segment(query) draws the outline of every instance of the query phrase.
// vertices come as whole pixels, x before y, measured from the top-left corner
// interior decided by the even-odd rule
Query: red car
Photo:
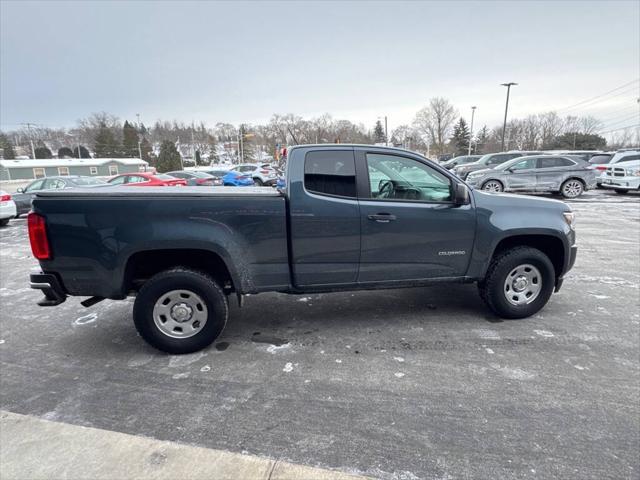
[[[143,186],[184,186],[188,183],[184,179],[180,179],[164,174],[155,174],[145,172],[137,173],[120,174],[107,181],[111,185]]]

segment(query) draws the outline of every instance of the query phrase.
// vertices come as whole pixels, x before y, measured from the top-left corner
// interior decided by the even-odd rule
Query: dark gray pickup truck
[[[400,149],[337,144],[297,146],[290,150],[285,190],[265,188],[211,187],[107,188],[42,192],[35,197],[28,221],[32,249],[43,271],[31,275],[31,287],[44,291],[43,306],[59,305],[68,296],[88,296],[82,305],[89,306],[104,298],[115,299],[136,296],[133,312],[134,324],[143,338],[153,346],[171,353],[193,352],[210,344],[222,332],[228,317],[228,296],[274,291],[294,294],[380,288],[416,287],[445,282],[478,282],[481,297],[497,316],[520,319],[536,313],[561,286],[563,275],[573,266],[576,254],[573,214],[567,204],[551,200],[475,191],[447,170],[414,153]]]

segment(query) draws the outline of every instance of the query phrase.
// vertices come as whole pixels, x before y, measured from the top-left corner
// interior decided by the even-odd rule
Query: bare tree
[[[416,131],[421,135],[428,138],[436,154],[443,153],[446,147],[445,144],[451,133],[453,126],[458,115],[456,110],[447,99],[440,97],[435,97],[429,100],[429,105],[420,110],[416,115],[413,125]]]

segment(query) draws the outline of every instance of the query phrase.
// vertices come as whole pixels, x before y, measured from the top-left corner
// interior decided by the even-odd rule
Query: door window
[[[392,155],[378,154],[367,154],[367,164],[371,198],[379,200],[442,202],[451,201],[451,182],[449,178],[426,164],[409,158]]]
[[[24,192],[29,192],[36,191],[42,189],[43,184],[45,180],[39,180],[34,182],[27,186],[27,187]]]
[[[126,180],[126,176],[121,176],[115,178],[108,182],[112,185],[120,185],[124,184],[125,180]]]
[[[306,153],[304,171],[304,184],[307,191],[315,193],[345,197],[356,198],[356,190],[355,163],[352,151],[336,151],[326,150]]]
[[[146,182],[149,180],[147,178],[136,175],[129,175],[128,178],[127,183],[141,183]]]
[[[540,157],[538,160],[538,168],[547,168],[564,167],[574,165],[576,164],[570,160],[565,158],[549,157]]]
[[[44,188],[47,189],[62,189],[66,187],[66,182],[60,179],[49,179],[45,181],[45,185]]]
[[[521,161],[514,163],[510,168],[510,169],[515,171],[520,170],[532,169],[536,167],[536,159],[534,158],[528,158]]]

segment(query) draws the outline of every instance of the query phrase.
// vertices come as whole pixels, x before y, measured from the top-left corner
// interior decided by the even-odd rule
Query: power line
[[[597,100],[610,94],[626,87],[640,81],[640,78],[638,78],[613,89],[604,93],[577,103],[557,110],[557,112],[561,112],[569,110],[581,105],[593,102],[595,100]],[[634,89],[628,90],[630,91]]]
[[[613,122],[607,122],[608,124],[605,128],[609,128],[616,125],[620,123],[623,123],[633,119],[637,117],[638,115],[637,113],[633,113],[635,114],[628,115],[624,118]]]
[[[623,130],[631,128],[640,127],[640,123],[637,123],[639,124],[625,126],[623,127],[617,128],[615,129],[602,132],[598,132],[599,135],[603,135],[609,133],[621,130]]]

